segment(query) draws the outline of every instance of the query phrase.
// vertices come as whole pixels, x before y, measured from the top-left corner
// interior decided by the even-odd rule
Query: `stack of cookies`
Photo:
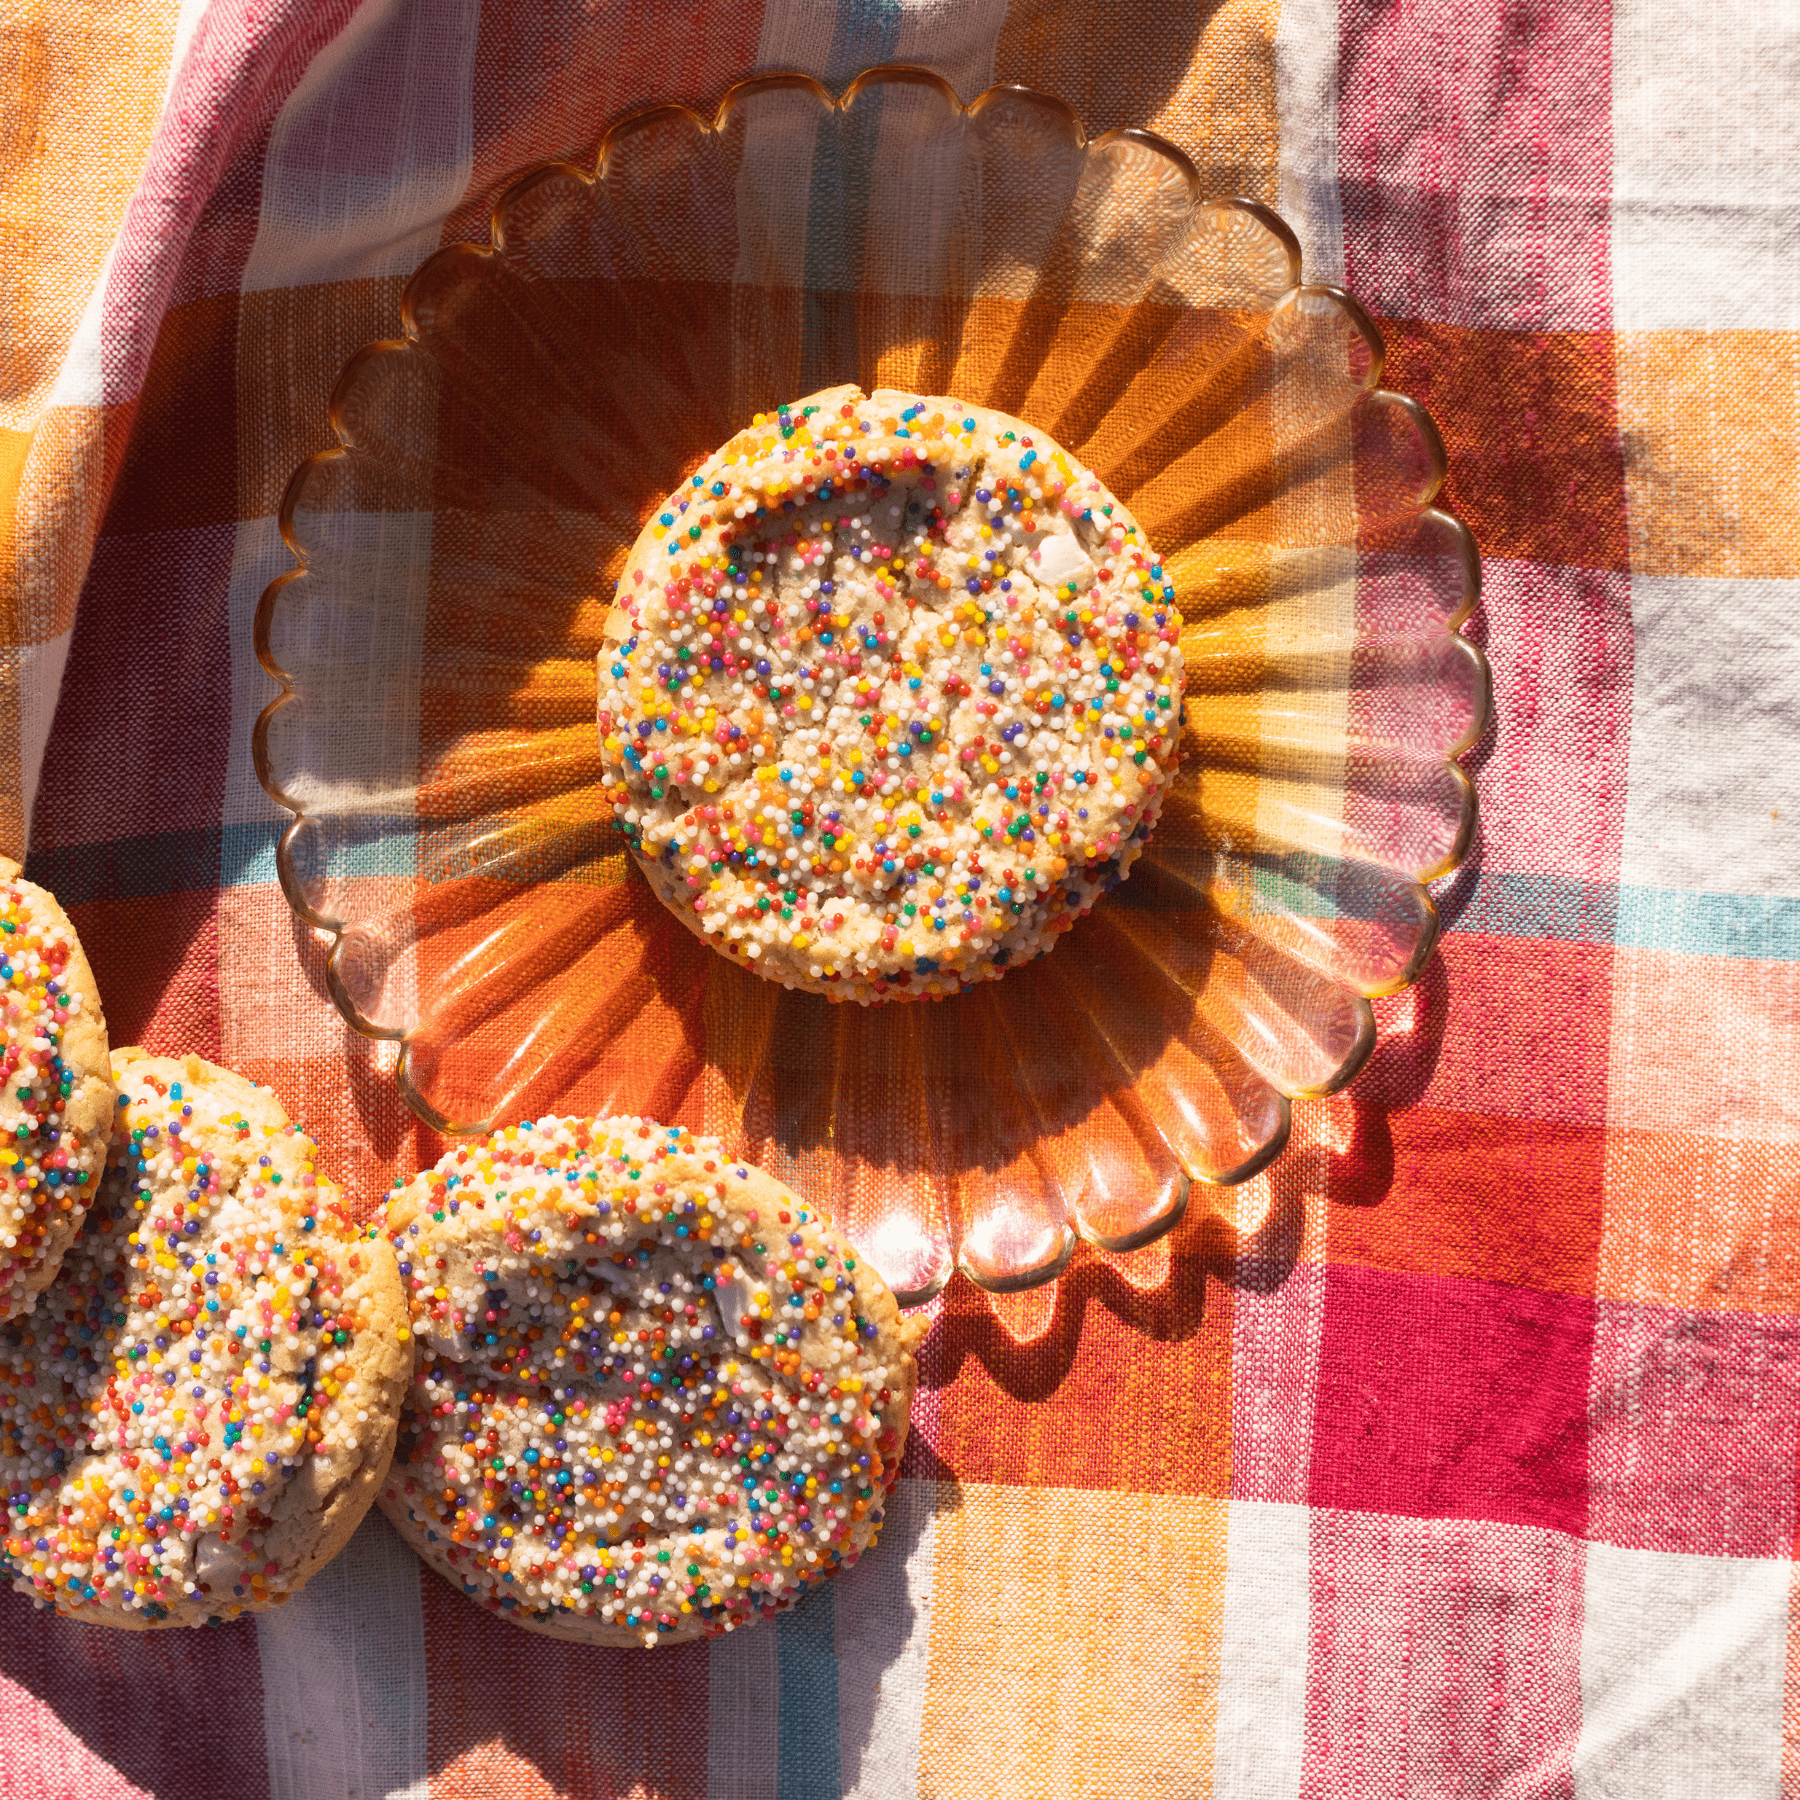
[[[376,1500],[425,1560],[479,1604],[530,1628],[577,1641],[652,1645],[718,1632],[781,1609],[875,1541],[908,1428],[917,1330],[840,1234],[793,1194],[709,1141],[638,1119],[537,1121],[459,1147],[394,1191],[378,1224],[358,1225],[308,1137],[268,1089],[201,1059],[111,1050],[92,973],[71,924],[51,896],[0,861],[0,996],[6,1032],[0,1155],[0,1472],[7,1508],[1,1566],[17,1588],[70,1618],[133,1629],[217,1623],[285,1601],[338,1551]]]

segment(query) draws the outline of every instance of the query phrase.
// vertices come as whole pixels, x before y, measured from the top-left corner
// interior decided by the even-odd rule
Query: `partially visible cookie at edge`
[[[877,1538],[908,1430],[921,1321],[903,1319],[888,1289],[829,1221],[764,1172],[725,1154],[717,1142],[636,1118],[547,1119],[455,1149],[390,1196],[387,1225],[410,1291],[419,1356],[394,1463],[379,1504],[420,1555],[471,1599],[527,1628],[564,1639],[621,1646],[672,1643],[729,1630],[790,1605],[821,1579],[858,1560]]]
[[[97,1188],[115,1104],[105,1023],[92,971],[71,922],[50,892],[21,877],[18,863],[0,857],[0,1010],[5,1040],[0,1049],[0,1320],[28,1309],[55,1274],[63,1255],[80,1228]]]
[[[337,1186],[318,1168],[316,1147],[269,1090],[194,1056],[167,1059],[124,1048],[113,1055],[122,1094],[107,1169],[87,1226],[33,1311],[0,1326],[0,1479],[6,1498],[5,1568],[15,1587],[70,1617],[125,1628],[213,1623],[286,1600],[347,1542],[385,1476],[412,1351],[403,1293],[389,1246],[350,1219]]]

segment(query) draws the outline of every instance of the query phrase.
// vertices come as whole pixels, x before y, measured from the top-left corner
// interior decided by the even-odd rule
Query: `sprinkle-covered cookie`
[[[757,420],[723,447],[654,514],[627,562],[599,662],[599,723],[609,797],[651,885],[684,922],[723,952],[783,984],[861,1002],[943,995],[1041,952],[1131,866],[1156,819],[1177,758],[1184,676],[1172,581],[1126,508],[1050,438],[1015,418],[948,399],[852,388],[828,390]]]
[[[7,1508],[6,1567],[15,1587],[73,1618],[133,1628],[209,1623],[287,1599],[345,1543],[368,1508],[387,1468],[412,1348],[401,1286],[388,1244],[351,1223],[308,1138],[267,1090],[198,1058],[170,1059],[122,1049],[114,1057],[122,1098],[106,1173],[86,1228],[34,1310],[0,1327],[0,1478]]]
[[[0,1008],[5,1041],[0,1050],[0,1320],[26,1310],[54,1276],[63,1254],[81,1226],[97,1187],[115,1106],[106,1028],[91,970],[71,923],[48,891],[20,878],[18,864],[0,857]]]
[[[394,1464],[378,1503],[424,1558],[474,1601],[536,1631],[585,1642],[647,1646],[717,1633],[781,1609],[874,1543],[905,1440],[915,1379],[916,1324],[902,1321],[891,1294],[831,1225],[764,1172],[725,1156],[716,1142],[634,1118],[530,1121],[453,1151],[390,1196],[387,1227],[409,1289],[419,1355]]]

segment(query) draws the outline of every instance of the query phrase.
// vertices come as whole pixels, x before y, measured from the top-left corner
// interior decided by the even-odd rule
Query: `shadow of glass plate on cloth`
[[[1061,100],[1004,86],[964,106],[936,75],[888,67],[860,75],[837,100],[807,76],[761,75],[731,88],[711,120],[674,105],[636,112],[609,130],[593,163],[528,170],[496,204],[490,245],[445,248],[411,278],[399,337],[360,350],[330,397],[337,445],[304,463],[285,493],[280,525],[299,565],[268,588],[255,622],[259,658],[281,687],[254,732],[258,777],[293,819],[279,843],[279,879],[298,918],[330,935],[329,991],[358,1032],[397,1041],[399,1091],[428,1124],[452,1134],[547,1112],[639,1113],[714,1134],[831,1210],[906,1302],[926,1299],[958,1268],[991,1293],[1053,1281],[1080,1240],[1124,1253],[1171,1230],[1195,1183],[1240,1183],[1282,1152],[1292,1100],[1349,1082],[1374,1043],[1369,1000],[1415,979],[1437,928],[1426,882],[1459,862],[1472,830],[1473,792],[1455,758],[1483,729],[1490,685],[1483,657],[1457,630],[1476,599],[1477,561],[1466,529],[1432,504],[1445,470],[1440,437],[1417,404],[1383,389],[1380,334],[1345,293],[1301,283],[1294,237],[1265,207],[1204,197],[1183,153],[1144,131],[1087,136]],[[1058,440],[1135,513],[1176,588],[1188,682],[1180,770],[1136,869],[1045,957],[938,1003],[856,1008],[759,979],[694,939],[633,868],[603,795],[594,669],[614,581],[649,511],[756,411],[846,381],[945,395],[1020,416]]]

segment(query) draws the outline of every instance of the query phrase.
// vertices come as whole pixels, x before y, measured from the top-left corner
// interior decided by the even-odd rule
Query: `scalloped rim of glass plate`
[[[271,650],[271,631],[282,591],[310,567],[292,524],[295,505],[310,471],[348,454],[352,440],[343,422],[343,403],[364,358],[419,340],[412,308],[414,285],[441,256],[498,255],[505,247],[503,216],[512,202],[538,180],[573,175],[588,185],[604,179],[613,146],[626,136],[661,121],[684,117],[703,133],[718,134],[739,102],[757,93],[795,89],[809,93],[825,108],[843,112],[864,90],[879,84],[930,86],[968,119],[1003,97],[1022,99],[1061,115],[1078,149],[1129,141],[1165,158],[1184,178],[1194,210],[1208,206],[1250,214],[1276,237],[1288,252],[1290,295],[1327,295],[1346,308],[1371,346],[1374,361],[1365,391],[1407,410],[1434,463],[1432,498],[1419,509],[1446,522],[1460,546],[1465,572],[1465,599],[1441,626],[1472,666],[1478,692],[1469,727],[1441,756],[1463,799],[1460,830],[1440,863],[1412,877],[1425,911],[1426,926],[1406,967],[1391,981],[1356,995],[1363,1015],[1357,1043],[1325,1084],[1282,1092],[1283,1120],[1271,1139],[1243,1164],[1226,1172],[1185,1173],[1181,1192],[1165,1215],[1129,1239],[1103,1241],[1067,1222],[1058,1255],[1012,1277],[978,1276],[959,1254],[952,1268],[926,1288],[895,1295],[907,1307],[932,1299],[957,1268],[989,1293],[1016,1293],[1056,1281],[1083,1241],[1117,1255],[1143,1248],[1174,1231],[1186,1213],[1193,1185],[1237,1186],[1269,1168],[1290,1143],[1293,1100],[1325,1097],[1348,1086],[1371,1056],[1377,1040],[1370,1000],[1402,991],[1417,979],[1439,938],[1438,911],[1427,884],[1453,872],[1465,858],[1476,822],[1475,788],[1457,759],[1480,739],[1491,719],[1492,681],[1487,657],[1459,629],[1479,602],[1482,566],[1468,527],[1433,503],[1449,467],[1442,438],[1426,409],[1412,397],[1379,388],[1387,350],[1380,329],[1355,297],[1337,286],[1301,283],[1301,249],[1292,229],[1266,204],[1241,196],[1207,199],[1193,160],[1174,143],[1147,129],[1122,126],[1089,139],[1077,111],[1062,98],[1019,84],[996,84],[965,105],[942,74],[916,65],[884,64],[860,71],[836,100],[817,78],[792,70],[748,75],[727,88],[710,120],[681,102],[653,103],[622,114],[601,136],[590,168],[558,159],[528,166],[507,184],[490,210],[489,245],[447,244],[422,263],[400,295],[402,337],[374,340],[349,356],[328,397],[327,414],[338,443],[303,460],[288,481],[278,510],[279,533],[297,564],[274,579],[261,595],[253,624],[258,664],[282,689],[261,711],[252,730],[253,765],[261,787],[293,818],[277,842],[278,883],[296,919],[331,938],[325,973],[328,991],[339,1014],[359,1036],[400,1045],[393,1079],[406,1106],[428,1127],[447,1137],[470,1137],[495,1128],[497,1116],[474,1122],[453,1120],[433,1105],[411,1080],[409,1030],[378,1024],[364,1016],[349,992],[340,967],[347,922],[320,914],[307,902],[293,863],[293,841],[308,821],[304,807],[281,788],[269,764],[268,733],[273,720],[296,696],[296,685]]]

